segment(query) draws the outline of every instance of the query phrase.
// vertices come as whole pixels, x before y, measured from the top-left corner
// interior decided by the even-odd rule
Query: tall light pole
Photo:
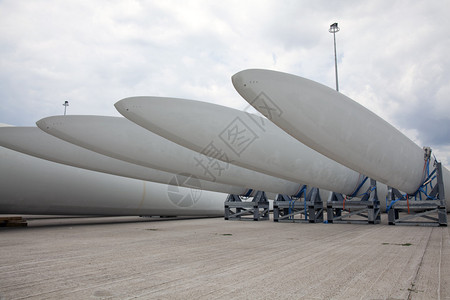
[[[334,46],[335,64],[335,68],[336,86],[336,91],[339,91],[338,80],[337,62],[336,47],[336,42],[335,33],[339,31],[338,23],[334,23],[330,25],[329,33],[333,33],[334,42]]]
[[[62,104],[65,108],[64,109],[64,115],[66,115],[66,110],[68,105],[69,107],[69,103],[70,102],[66,101]]]

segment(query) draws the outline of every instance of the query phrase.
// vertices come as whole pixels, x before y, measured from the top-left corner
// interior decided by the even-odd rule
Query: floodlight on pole
[[[338,23],[334,23],[330,25],[329,33],[333,33],[334,41],[334,48],[335,64],[335,68],[336,86],[336,91],[339,91],[338,80],[337,60],[336,49],[336,42],[335,33],[339,31]]]
[[[66,110],[68,105],[69,107],[69,103],[70,102],[66,101],[62,104],[65,108],[64,109],[64,115],[66,115]]]

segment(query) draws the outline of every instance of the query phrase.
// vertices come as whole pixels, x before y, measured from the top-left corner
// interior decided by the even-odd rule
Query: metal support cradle
[[[303,186],[299,194],[294,198],[287,195],[283,195],[279,194],[274,202],[273,214],[275,222],[293,222],[316,223],[323,223],[323,215],[324,209],[322,200],[319,193],[319,189],[313,188],[306,195],[306,186]],[[302,200],[301,196],[305,197]]]
[[[258,191],[255,195],[251,201],[242,201],[241,196],[233,194],[228,195],[227,199],[224,204],[225,208],[225,220],[251,220],[255,221],[262,220],[269,220],[269,202],[264,191]]]
[[[435,161],[434,169],[430,174],[429,169],[429,157],[426,162],[426,169],[427,175],[422,186],[415,193],[410,195],[402,193],[396,189],[389,187],[388,194],[386,201],[389,225],[403,225],[426,226],[447,226],[447,213],[445,197],[441,163]]]
[[[370,186],[365,193],[361,194],[362,198],[356,198],[348,199],[339,193],[333,193],[331,199],[327,204],[327,219],[328,223],[352,223],[373,224],[377,224],[381,222],[380,209],[380,203],[378,199],[376,184],[376,180],[370,179]]]

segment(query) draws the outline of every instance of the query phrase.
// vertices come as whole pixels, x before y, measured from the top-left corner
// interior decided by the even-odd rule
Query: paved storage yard
[[[116,217],[112,218],[73,218],[28,220],[29,228],[0,228],[0,299],[259,299],[269,298],[296,299],[450,299],[450,243],[448,227],[426,227],[388,226],[385,219],[381,225],[276,223],[269,221],[225,221],[221,218],[162,220],[158,218]]]

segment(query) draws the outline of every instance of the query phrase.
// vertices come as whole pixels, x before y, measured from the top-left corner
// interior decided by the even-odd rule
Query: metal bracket
[[[251,201],[242,201],[242,197],[238,195],[232,194],[228,195],[227,199],[224,204],[225,210],[225,220],[251,220],[255,221],[262,220],[269,220],[269,202],[264,191],[258,191],[255,195]],[[247,216],[251,216],[250,218]]]
[[[424,149],[426,153],[425,157],[427,165],[427,175],[422,186],[414,193],[410,195],[403,194],[395,188],[389,187],[388,194],[386,201],[389,225],[403,225],[426,226],[447,226],[447,213],[441,163],[435,162],[435,169],[430,173],[428,169],[429,155],[430,150]],[[428,193],[428,189],[432,190]],[[433,182],[435,185],[433,188]]]
[[[358,200],[344,198],[343,194],[337,193],[333,193],[331,199],[327,204],[327,219],[328,223],[352,223],[375,224],[379,224],[381,220],[380,209],[380,204],[377,193],[376,181],[370,178],[370,186],[365,193],[362,194],[362,198],[357,198]]]
[[[323,202],[320,196],[318,188],[312,188],[307,195],[305,185],[301,193],[294,198],[287,195],[283,195],[279,194],[274,202],[273,214],[275,222],[292,222],[315,223],[323,223],[323,213],[324,211]],[[302,194],[304,198],[301,200]]]

